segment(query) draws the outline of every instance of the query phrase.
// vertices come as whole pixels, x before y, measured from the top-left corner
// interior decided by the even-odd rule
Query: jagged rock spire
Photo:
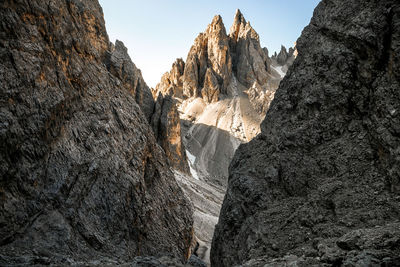
[[[243,15],[239,9],[237,9],[236,12],[232,26],[231,25],[229,36],[236,42],[238,38],[239,34],[239,33],[242,29],[243,31],[246,24],[246,21]]]
[[[244,16],[238,8],[228,36],[221,15],[216,15],[203,33],[200,33],[195,40],[188,54],[182,79],[182,93],[183,97],[201,97],[208,103],[220,100],[220,94],[229,95],[230,93],[228,89],[234,75],[241,84],[248,88],[256,84],[264,88],[271,78],[270,61],[267,54],[261,47],[258,34],[244,17]],[[167,82],[166,86],[157,86],[159,88],[170,87],[170,79],[163,77],[162,81]]]
[[[189,52],[187,58],[183,80],[183,94],[187,97],[203,97],[206,102],[209,102],[211,98],[216,101],[218,98],[219,93],[226,93],[231,78],[232,62],[229,49],[229,37],[227,36],[225,27],[222,20],[221,16],[216,15],[208,26],[205,32],[199,34]],[[206,92],[209,88],[214,92]],[[207,83],[213,80],[212,84]]]

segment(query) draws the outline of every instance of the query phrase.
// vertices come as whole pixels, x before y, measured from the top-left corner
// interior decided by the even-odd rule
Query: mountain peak
[[[212,22],[208,25],[208,27],[206,31],[207,32],[211,33],[212,32],[219,34],[226,35],[226,30],[223,21],[222,17],[219,15],[215,15],[213,18]]]
[[[246,21],[243,15],[240,10],[241,9],[237,9],[235,15],[234,19],[234,23],[232,24],[239,24],[243,22],[244,24]]]
[[[222,17],[219,15],[215,15],[213,18],[211,25],[212,24],[216,24],[223,23]]]
[[[236,12],[233,23],[230,29],[229,36],[235,40],[235,41],[238,39],[239,33],[242,30],[240,29],[244,29],[246,25],[246,21],[243,15],[239,9],[237,9]]]

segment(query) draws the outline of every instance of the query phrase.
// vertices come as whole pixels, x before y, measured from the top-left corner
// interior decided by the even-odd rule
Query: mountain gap
[[[218,220],[219,210],[228,181],[228,168],[236,150],[240,144],[247,143],[260,133],[260,125],[263,120],[280,82],[295,59],[295,49],[291,48],[287,51],[285,47],[281,46],[281,51],[270,58],[268,54],[268,49],[261,47],[258,34],[244,17],[238,8],[228,35],[221,16],[216,15],[203,33],[198,35],[186,58],[186,62],[180,58],[173,63],[171,70],[163,75],[161,80],[152,91],[153,97],[173,99],[178,109],[181,122],[182,145],[186,151],[190,173],[176,173],[177,179],[183,186],[184,190],[195,206],[194,221],[195,233],[199,246],[195,253],[208,264],[213,231]],[[183,158],[170,159],[174,162]],[[210,211],[208,206],[214,207]]]
[[[315,10],[311,21],[292,48],[283,47],[270,57],[268,49],[260,45],[260,37],[238,8],[228,33],[220,15],[216,15],[202,33],[198,34],[185,59],[178,58],[153,89],[147,85],[139,68],[133,63],[123,42],[109,40],[101,7],[97,0],[5,0],[0,3],[0,175],[0,266],[70,265],[81,266],[176,266],[180,267],[231,266],[400,266],[400,126],[400,2],[396,0],[322,0]]]

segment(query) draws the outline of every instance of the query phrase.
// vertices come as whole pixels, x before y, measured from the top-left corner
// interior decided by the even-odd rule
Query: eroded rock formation
[[[183,77],[185,66],[184,61],[179,57],[173,64],[170,72],[165,73],[162,77],[160,83],[157,84],[156,88],[152,91],[154,99],[157,99],[159,92],[163,95],[167,95],[174,96],[178,98],[183,98]]]
[[[185,148],[182,141],[181,124],[175,100],[171,96],[159,94],[156,102],[154,111],[151,120],[152,127],[158,142],[164,150],[171,166],[175,169],[185,173],[190,173]]]
[[[233,24],[231,27],[229,35],[230,39],[230,45],[233,61],[233,71],[239,82],[249,89],[252,86],[256,83],[262,86],[266,86],[268,82],[273,79],[270,68],[271,63],[265,50],[262,49],[260,44],[259,35],[245,19],[240,10],[237,10]]]
[[[19,1],[2,1],[0,5],[0,78],[2,82],[0,96],[0,265],[65,264],[107,263],[114,264],[128,261],[137,255],[158,255],[169,254],[181,260],[188,258],[192,244],[193,224],[191,205],[176,182],[164,152],[157,143],[148,121],[151,101],[140,73],[130,61],[122,44],[118,41],[115,47],[111,46],[105,29],[102,11],[97,1],[82,1],[76,0],[60,1],[23,0]]]
[[[231,74],[232,61],[229,50],[229,41],[221,16],[215,16],[211,24],[209,24],[205,32],[199,34],[189,52],[186,62],[183,78],[183,92],[185,97],[202,97],[208,103],[219,101],[219,94],[223,94],[227,92],[227,88],[230,82]]]
[[[135,100],[139,105],[141,109],[145,115],[149,123],[154,111],[154,106],[155,104],[150,89],[145,82],[140,71],[131,60],[128,54],[127,49],[121,41],[117,40],[116,41],[115,45],[111,44],[110,50],[107,52],[106,65],[108,69],[111,73],[122,81],[124,87],[128,89],[130,93],[134,96]]]
[[[296,42],[294,48],[290,47],[288,51],[285,46],[281,46],[281,49],[278,55],[275,51],[275,53],[271,58],[271,60],[274,64],[278,66],[277,68],[278,68],[284,72],[287,72],[288,68],[292,65],[298,53],[296,47]]]
[[[400,138],[400,2],[391,0],[373,1],[323,0],[316,9],[310,25],[306,27],[297,43],[298,56],[279,88],[263,123],[261,134],[250,142],[239,147],[230,166],[229,185],[214,236],[210,260],[214,266],[231,266],[242,264],[246,266],[284,266],[291,263],[306,266],[400,266],[400,229],[399,225],[400,203]]]
[[[164,74],[160,82],[153,91],[153,97],[157,97],[159,93],[171,96],[176,100],[182,118],[185,122],[183,126],[186,137],[184,141],[186,147],[196,158],[196,166],[201,166],[198,171],[202,177],[207,177],[221,185],[226,185],[228,165],[239,142],[247,142],[259,133],[259,126],[279,84],[284,74],[278,65],[273,66],[272,61],[268,56],[268,50],[261,48],[258,34],[244,18],[241,12],[237,10],[229,35],[227,34],[221,16],[215,16],[204,32],[199,34],[189,52],[185,64],[181,58],[173,64],[170,72]]]

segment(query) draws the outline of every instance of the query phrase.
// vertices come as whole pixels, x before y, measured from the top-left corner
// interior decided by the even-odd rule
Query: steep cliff
[[[121,41],[117,40],[115,46],[111,44],[110,50],[106,54],[106,59],[105,63],[109,71],[121,81],[123,86],[133,95],[136,102],[140,107],[148,121],[152,126],[154,133],[158,143],[164,150],[171,166],[176,169],[185,173],[189,173],[189,168],[185,151],[181,135],[181,130],[178,111],[172,99],[160,96],[155,98],[156,102],[153,98],[152,92],[144,80],[140,71],[130,59],[127,49]],[[172,71],[176,71],[174,67]]]
[[[159,94],[157,99],[151,120],[151,124],[157,140],[158,142],[164,150],[171,166],[175,169],[188,174],[190,173],[185,147],[182,140],[181,124],[177,107],[176,102],[171,96]]]
[[[306,27],[297,43],[298,55],[288,74],[282,81],[264,121],[261,134],[250,142],[239,147],[230,166],[229,185],[214,236],[210,260],[214,266],[232,266],[245,262],[244,266],[286,266],[290,264],[301,266],[400,266],[400,228],[399,218],[400,210],[400,134],[400,2],[395,0],[365,1],[323,0],[316,9],[310,25]]]
[[[0,79],[2,83],[0,93],[0,265],[6,265],[110,263],[114,264],[129,261],[137,255],[158,255],[169,254],[183,260],[189,256],[192,239],[193,223],[191,206],[176,182],[165,155],[156,140],[148,123],[149,115],[147,108],[148,95],[139,84],[143,82],[132,62],[126,58],[126,51],[118,41],[114,48],[109,42],[105,29],[102,11],[97,1],[68,0],[64,1],[12,0],[0,2]],[[143,107],[143,113],[137,104]]]
[[[114,46],[112,43],[110,49],[106,55],[106,65],[109,71],[120,80],[122,81],[124,87],[128,89],[131,94],[133,95],[135,100],[138,104],[149,122],[150,122],[152,116],[154,111],[154,106],[155,104],[150,89],[145,82],[140,71],[131,60],[128,54],[128,50],[121,41],[117,40]]]

